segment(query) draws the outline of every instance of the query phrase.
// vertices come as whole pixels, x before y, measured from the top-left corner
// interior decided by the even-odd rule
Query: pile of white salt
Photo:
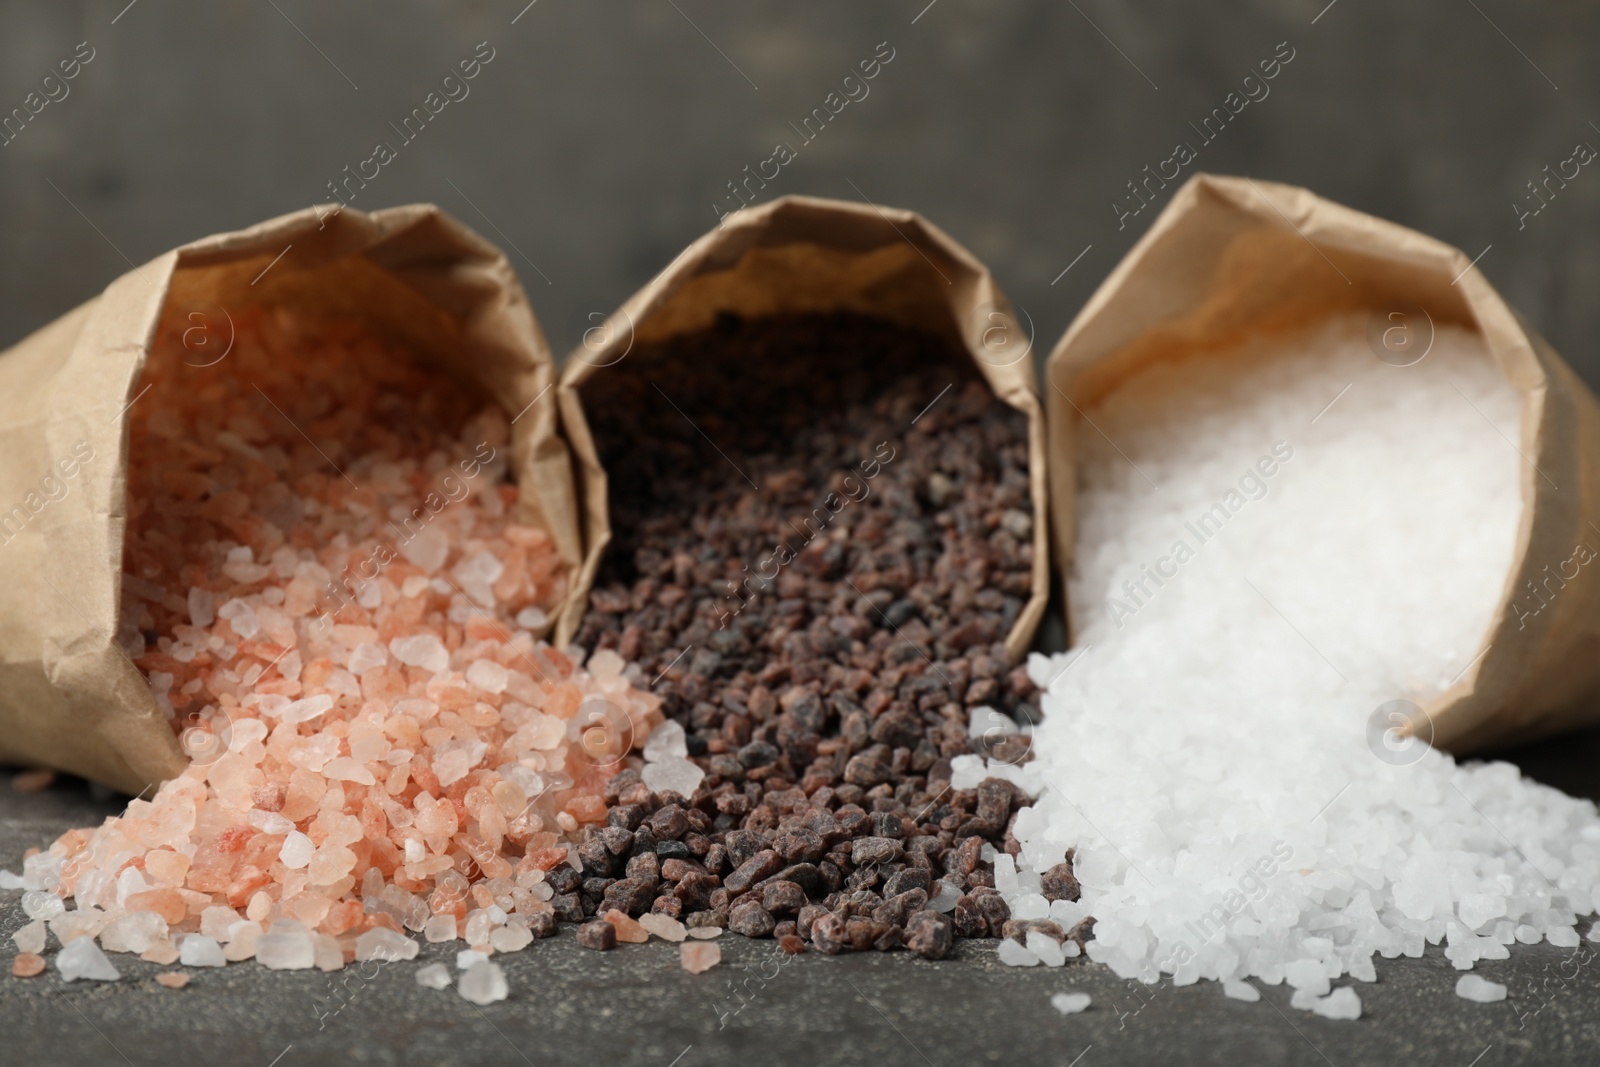
[[[988,773],[1014,778],[1038,798],[1015,822],[1021,857],[996,856],[996,881],[1017,918],[1095,919],[1087,954],[1129,979],[1224,980],[1229,995],[1256,999],[1245,978],[1295,987],[1294,1005],[1340,1019],[1360,1015],[1359,995],[1338,979],[1375,980],[1374,957],[1418,956],[1437,943],[1459,970],[1507,956],[1513,942],[1577,945],[1576,919],[1593,911],[1600,866],[1600,824],[1594,805],[1526,780],[1508,763],[1466,763],[1386,731],[1388,701],[1424,703],[1463,675],[1478,656],[1513,558],[1521,512],[1519,479],[1539,477],[1519,454],[1520,398],[1495,367],[1477,334],[1442,328],[1425,360],[1404,369],[1374,359],[1359,318],[1330,321],[1306,335],[1257,338],[1234,360],[1198,359],[1148,370],[1124,383],[1080,425],[1078,553],[1070,589],[1075,649],[1028,665],[1046,695],[1032,763],[1018,768],[958,758],[954,786],[972,787]],[[1047,902],[1038,878],[1071,849],[1082,899]]]

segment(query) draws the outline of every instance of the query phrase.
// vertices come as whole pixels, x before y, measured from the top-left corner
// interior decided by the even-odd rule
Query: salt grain
[[[1480,1003],[1490,1003],[1505,1000],[1507,996],[1507,987],[1503,984],[1487,980],[1478,975],[1469,973],[1459,977],[1455,987],[1455,992],[1458,997]]]
[[[179,961],[183,966],[196,967],[223,967],[226,962],[223,949],[215,939],[201,934],[191,934],[184,937],[179,948]]]
[[[680,962],[682,969],[690,974],[701,974],[720,963],[722,956],[721,947],[713,943],[687,941],[680,944]]]
[[[687,930],[681,922],[666,915],[653,912],[648,912],[638,918],[638,924],[650,934],[672,942],[683,942],[687,935]]]
[[[57,967],[62,979],[69,982],[80,979],[100,981],[116,981],[120,979],[120,974],[90,937],[77,938],[64,946],[55,958]]]
[[[34,920],[14,931],[11,937],[18,950],[22,952],[39,953],[44,950],[46,943],[46,924],[39,920]]]
[[[1058,993],[1051,996],[1050,1003],[1055,1010],[1064,1015],[1081,1013],[1089,1007],[1092,1001],[1090,995],[1085,993]]]
[[[415,981],[420,986],[437,990],[448,989],[453,982],[448,969],[443,963],[433,963],[424,966],[415,973]]]
[[[462,997],[472,1003],[482,1006],[506,999],[510,991],[501,966],[486,959],[480,959],[463,973],[458,983],[458,991]]]

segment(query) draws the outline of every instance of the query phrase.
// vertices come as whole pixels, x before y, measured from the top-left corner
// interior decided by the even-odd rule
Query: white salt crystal
[[[307,835],[297,830],[291,830],[287,834],[279,852],[279,859],[285,867],[292,870],[306,867],[310,862],[315,851],[315,845]]]
[[[493,928],[489,936],[489,944],[498,952],[516,952],[524,949],[533,941],[533,934],[529,928],[518,923],[510,923]]]
[[[704,777],[704,771],[691,761],[684,758],[664,757],[654,762],[647,763],[640,774],[644,782],[653,792],[674,791],[685,797],[691,797]]]
[[[187,608],[192,626],[209,629],[215,620],[212,591],[192,586],[187,593]]]
[[[24,879],[10,870],[0,869],[0,890],[12,890],[25,888]]]
[[[271,969],[311,969],[315,964],[314,944],[310,932],[298,921],[281,919],[274,922],[271,927],[258,941],[256,959],[263,965]]]
[[[14,942],[19,952],[40,953],[44,950],[46,943],[46,923],[41,920],[34,920],[22,926],[11,935]]]
[[[996,738],[1020,733],[1020,729],[1015,720],[991,707],[985,706],[978,706],[971,709],[969,720],[969,737],[981,737]]]
[[[1065,957],[1061,945],[1048,935],[1036,930],[1026,932],[1024,947],[1048,967],[1059,967],[1064,965]]]
[[[1091,1005],[1091,995],[1084,993],[1058,993],[1051,996],[1050,1003],[1055,1010],[1064,1015],[1081,1013]]]
[[[376,927],[357,936],[354,956],[357,961],[376,960],[388,962],[415,958],[419,950],[418,943],[386,927]]]
[[[448,970],[443,963],[433,963],[420,968],[416,973],[415,977],[416,983],[420,986],[437,990],[447,989],[452,983],[452,979]]]
[[[157,941],[165,940],[168,932],[167,922],[160,915],[150,911],[136,911],[127,914],[107,926],[100,935],[101,947],[106,951],[126,952],[141,954]]]
[[[1506,912],[1507,902],[1505,896],[1479,893],[1467,893],[1462,896],[1458,904],[1458,914],[1461,921],[1468,929],[1477,930],[1490,920],[1503,916]]]
[[[548,624],[548,618],[545,612],[536,607],[528,607],[519,612],[515,619],[516,623],[520,628],[531,631],[536,631]]]
[[[463,974],[458,983],[458,991],[463,998],[480,1006],[507,999],[509,989],[502,968],[488,959],[480,959]]]
[[[1300,959],[1289,962],[1284,969],[1286,981],[1295,989],[1308,990],[1318,997],[1328,994],[1330,982],[1326,967],[1318,960]]]
[[[465,674],[465,680],[471,685],[485,692],[496,694],[504,692],[509,678],[509,670],[493,660],[479,659],[471,664]]]
[[[329,761],[323,768],[323,774],[330,779],[351,781],[364,785],[373,785],[376,781],[373,775],[364,765],[349,757],[338,757]]]
[[[1316,1014],[1326,1018],[1338,1020],[1357,1020],[1361,1014],[1361,1003],[1358,995],[1353,988],[1346,986],[1334,990],[1326,996],[1319,998],[1311,1009]]]
[[[682,725],[674,720],[669,719],[654,729],[646,739],[643,749],[643,756],[648,763],[669,759],[685,759],[688,754],[685,731]]]
[[[933,910],[942,913],[953,911],[962,894],[947,882],[942,879],[935,883],[936,889],[930,900],[929,905]]]
[[[428,574],[436,573],[447,560],[450,546],[448,537],[444,531],[434,526],[427,526],[400,546],[400,553],[410,562]],[[406,596],[414,596],[413,592]]]
[[[364,642],[356,646],[351,652],[347,667],[351,674],[359,676],[369,670],[387,665],[388,659],[388,651],[382,645]]]
[[[681,922],[666,915],[653,912],[648,912],[638,918],[639,925],[654,936],[673,942],[682,942],[687,937],[687,931]]]
[[[229,622],[233,630],[241,639],[248,640],[260,632],[261,627],[254,610],[248,602],[239,598],[233,598],[224,603],[216,612],[217,616]]]
[[[1253,985],[1244,981],[1232,978],[1223,980],[1223,992],[1229,998],[1249,1002],[1259,1001],[1261,997],[1260,991]]]
[[[1040,958],[1023,945],[1009,938],[1001,939],[998,950],[998,957],[1001,963],[1009,966],[1026,967],[1037,966],[1040,962]]]
[[[41,890],[31,890],[22,895],[21,904],[25,914],[31,919],[49,920],[64,914],[66,910],[64,901],[54,893]]]
[[[1546,940],[1552,945],[1565,948],[1576,947],[1580,942],[1580,938],[1575,928],[1564,926],[1557,926],[1546,931]]]
[[[434,916],[427,921],[423,928],[424,939],[431,943],[436,943],[453,940],[457,937],[457,920],[455,915],[447,913]]]
[[[488,955],[482,952],[470,948],[457,951],[456,964],[457,969],[463,971],[467,970],[477,963],[488,960]]]
[[[295,724],[307,722],[320,716],[333,707],[335,702],[332,696],[325,694],[320,694],[293,701],[282,709],[281,718],[286,723]]]
[[[99,981],[116,981],[120,979],[119,973],[92,938],[82,937],[68,942],[56,956],[56,964],[63,980],[68,982],[80,979],[87,979]]]
[[[430,634],[394,638],[389,644],[389,651],[404,665],[417,667],[435,674],[449,669],[449,653],[437,636]]]
[[[179,962],[184,966],[195,967],[222,967],[226,962],[222,948],[216,939],[202,934],[189,934],[184,937],[180,946]]]
[[[1480,1003],[1490,1003],[1505,1000],[1507,995],[1507,989],[1505,985],[1487,980],[1476,974],[1469,973],[1462,976],[1456,984],[1455,990],[1457,997]]]
[[[243,921],[243,917],[231,907],[219,905],[205,907],[201,914],[200,933],[221,943],[229,941],[229,931],[232,924]]]

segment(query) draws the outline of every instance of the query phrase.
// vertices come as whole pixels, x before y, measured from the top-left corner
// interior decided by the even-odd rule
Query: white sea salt
[[[449,654],[438,637],[431,634],[423,634],[396,638],[389,642],[389,651],[402,663],[408,666],[416,666],[435,674],[449,669]]]
[[[289,970],[296,969],[311,969],[315,964],[314,945],[311,934],[301,923],[293,920],[281,919],[273,922],[271,927],[259,940],[256,953],[257,962],[271,969]]]
[[[79,979],[87,979],[99,981],[116,981],[120,979],[120,974],[91,937],[81,937],[68,942],[56,956],[56,964],[62,979],[69,982]]]
[[[1326,1018],[1338,1020],[1352,1020],[1360,1018],[1362,1008],[1359,996],[1353,988],[1346,986],[1334,990],[1326,996],[1318,998],[1311,1010],[1316,1014]]]
[[[1465,763],[1389,732],[1411,703],[1421,706],[1473,667],[1512,563],[1521,513],[1520,479],[1536,476],[1509,442],[1520,441],[1521,401],[1474,334],[1440,324],[1427,358],[1405,369],[1379,362],[1365,343],[1365,318],[1333,321],[1306,334],[1256,340],[1237,362],[1187,361],[1131,378],[1092,408],[1079,436],[1077,547],[1068,602],[1076,648],[1069,655],[1031,657],[1029,675],[1046,692],[1031,763],[1016,767],[971,756],[952,760],[952,787],[971,788],[989,774],[1012,779],[1038,798],[1014,822],[1021,850],[1016,868],[996,855],[996,884],[1015,910],[1036,908],[1037,878],[1072,848],[1082,895],[1072,913],[1097,919],[1088,955],[1127,979],[1226,979],[1228,995],[1243,997],[1244,978],[1291,982],[1304,1007],[1336,1018],[1354,1017],[1360,998],[1329,986],[1339,977],[1374,980],[1373,956],[1416,956],[1438,943],[1458,968],[1507,954],[1506,941],[1575,936],[1576,916],[1591,913],[1600,884],[1600,823],[1593,805],[1527,780],[1511,765]],[[1037,957],[1002,942],[1001,961],[1026,966]]]
[[[691,761],[685,758],[666,756],[655,761],[646,763],[641,773],[642,780],[654,792],[672,791],[687,797],[692,796],[704,776],[704,771]]]
[[[1001,963],[1009,966],[1024,967],[1036,966],[1041,962],[1038,956],[1022,944],[1009,938],[1001,939],[998,949],[998,957]]]
[[[464,999],[481,1006],[506,999],[509,989],[502,968],[488,959],[481,959],[463,973],[458,983],[458,991]]]
[[[453,982],[448,968],[443,963],[433,963],[420,968],[416,973],[415,977],[416,983],[420,986],[437,990],[448,989]]]
[[[1067,1015],[1081,1013],[1091,1005],[1091,995],[1084,993],[1058,993],[1051,996],[1050,1001],[1053,1008],[1063,1015]]]
[[[472,949],[461,949],[456,953],[456,966],[458,970],[463,971],[469,970],[473,965],[490,959],[486,953]]]
[[[226,962],[222,947],[215,938],[201,934],[189,934],[184,937],[179,948],[179,963],[184,966],[195,967],[224,967]]]
[[[414,959],[420,949],[418,943],[403,935],[385,927],[376,927],[357,936],[354,956],[357,961],[376,960],[386,962]]]
[[[1507,987],[1503,984],[1487,980],[1478,975],[1469,973],[1460,977],[1455,988],[1456,996],[1479,1003],[1490,1003],[1505,1000],[1507,996]]]
[[[34,920],[24,925],[12,933],[11,937],[19,952],[40,953],[44,950],[46,943],[46,924],[40,920]]]
[[[1229,998],[1249,1002],[1255,1002],[1260,1000],[1261,994],[1257,988],[1249,983],[1241,980],[1228,978],[1222,981],[1224,994]]]

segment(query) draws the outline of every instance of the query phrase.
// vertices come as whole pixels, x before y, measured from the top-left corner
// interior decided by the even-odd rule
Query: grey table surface
[[[361,208],[434,200],[508,251],[556,351],[562,353],[732,206],[726,184],[763,159],[882,41],[895,51],[866,98],[852,104],[763,191],[861,199],[919,210],[973,250],[1033,322],[1041,356],[1156,214],[1150,209],[1120,225],[1113,202],[1284,41],[1296,58],[1197,160],[1199,169],[1292,182],[1455,243],[1590,382],[1599,382],[1600,179],[1585,170],[1533,217],[1527,184],[1600,135],[1599,6],[1575,0],[1235,0],[1003,0],[568,2],[564,0],[271,0],[0,0],[0,114],[9,114],[80,41],[95,51],[65,97],[47,105],[0,149],[0,346],[15,342],[154,255],[187,241],[309,205],[484,40],[496,51],[465,100],[452,104],[352,204]],[[325,975],[231,967],[169,992],[136,962],[115,987],[0,978],[0,1064],[231,1063],[285,1067],[318,1062],[599,1064],[828,1063],[1420,1063],[1452,1067],[1600,1062],[1599,969],[1576,968],[1551,947],[1524,948],[1481,971],[1511,986],[1512,1000],[1480,1007],[1453,996],[1455,973],[1439,955],[1381,963],[1358,1023],[1334,1023],[1291,1010],[1281,988],[1254,1005],[1225,1000],[1215,985],[1135,991],[1098,966],[1019,971],[996,966],[992,945],[970,944],[938,965],[899,955],[793,960],[739,1011],[727,985],[773,973],[769,946],[730,940],[724,967],[690,978],[664,945],[585,954],[567,936],[509,960],[513,998],[483,1009],[413,983],[414,962],[350,981],[343,1010]],[[94,823],[118,807],[68,783],[39,795],[15,794],[0,780],[0,867],[70,826]],[[1535,776],[1579,795],[1596,796],[1594,736],[1513,754]],[[1047,995],[1069,987],[1091,992],[1095,1004],[1081,1016],[1057,1017]],[[20,924],[18,893],[0,893],[0,930]]]
[[[1080,960],[1060,969],[1003,967],[993,941],[962,942],[953,958],[932,963],[904,953],[781,958],[772,942],[723,935],[723,964],[695,977],[680,969],[676,946],[654,941],[601,953],[583,950],[568,930],[521,953],[500,957],[512,991],[509,999],[479,1009],[454,993],[418,987],[413,974],[428,961],[453,962],[454,948],[426,944],[416,961],[357,964],[335,973],[270,971],[251,962],[216,970],[192,969],[189,987],[170,991],[152,980],[164,968],[119,954],[120,983],[61,982],[53,967],[36,979],[0,978],[0,1064],[221,1063],[275,1067],[348,1062],[394,1065],[505,1064],[671,1067],[762,1064],[923,1065],[1291,1064],[1296,1065],[1416,1064],[1431,1067],[1585,1064],[1600,1062],[1600,947],[1515,946],[1509,960],[1481,963],[1476,972],[1508,986],[1508,1000],[1482,1006],[1454,995],[1458,973],[1435,947],[1419,959],[1377,960],[1378,982],[1355,984],[1364,1006],[1361,1020],[1334,1022],[1289,1007],[1288,987],[1265,987],[1257,1004],[1226,999],[1217,983],[1148,986],[1120,980],[1104,966]],[[23,850],[120,810],[118,798],[95,799],[81,783],[65,781],[42,793],[24,794],[0,785],[0,865],[15,869]],[[1600,731],[1506,754],[1529,773],[1578,795],[1595,796]],[[0,892],[0,931],[8,934],[24,922],[19,892]],[[1064,1018],[1048,1004],[1052,993],[1089,992],[1089,1010]]]

